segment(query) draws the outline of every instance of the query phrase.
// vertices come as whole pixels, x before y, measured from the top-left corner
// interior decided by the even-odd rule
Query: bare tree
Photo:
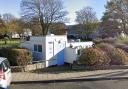
[[[13,17],[13,15],[9,13],[5,13],[4,15],[3,13],[3,21],[4,19],[5,23],[8,23],[15,19],[16,19],[14,15]]]
[[[95,13],[91,7],[86,7],[82,9],[81,10],[76,12],[77,18],[76,16],[76,21],[81,25],[83,30],[82,29],[81,33],[84,34],[88,35],[92,33],[96,30],[98,25],[98,21],[96,15],[96,11]]]
[[[5,23],[2,18],[0,14],[0,35],[2,35],[6,34],[7,31]]]
[[[22,16],[26,18],[27,16],[27,19],[37,17],[40,24],[41,25],[42,35],[46,35],[48,31],[51,24],[55,22],[63,21],[65,16],[66,16],[67,12],[63,10],[63,4],[61,0],[22,0],[21,2],[21,6]]]

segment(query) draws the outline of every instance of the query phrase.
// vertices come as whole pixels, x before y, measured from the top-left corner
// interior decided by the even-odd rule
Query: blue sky
[[[107,0],[63,0],[65,9],[69,12],[69,15],[66,17],[70,18],[70,20],[68,24],[75,24],[75,12],[83,8],[83,7],[90,6],[95,10],[93,11],[96,11],[98,19],[100,19],[102,17],[103,13],[105,10],[104,5],[105,5]],[[20,17],[20,1],[22,0],[1,0],[0,3],[0,14],[6,13],[10,13],[17,17]]]

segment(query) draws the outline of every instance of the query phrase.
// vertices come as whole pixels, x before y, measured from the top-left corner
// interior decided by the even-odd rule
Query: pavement
[[[87,81],[91,80],[89,81],[94,80],[92,81],[97,80],[104,80],[119,79],[128,79],[128,69],[116,69],[114,70],[103,70],[87,71],[73,71],[57,72],[51,72],[45,73],[47,72],[43,73],[38,72],[34,73],[26,72],[22,72],[12,73],[13,79],[12,78],[12,83],[29,83],[33,82],[31,83],[36,82],[34,83],[42,82],[46,83],[51,82],[59,82],[66,81],[64,82],[68,81],[66,82],[73,81],[82,81],[89,80]]]
[[[128,89],[128,81],[126,80],[101,80],[99,81],[84,81],[80,82],[78,81],[74,82],[70,82],[54,83],[47,83],[43,84],[45,83],[41,83],[35,84],[36,83],[22,84],[10,84],[12,85],[8,88],[11,89]]]

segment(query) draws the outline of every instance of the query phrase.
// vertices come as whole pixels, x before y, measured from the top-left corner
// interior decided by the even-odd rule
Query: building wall
[[[66,62],[69,63],[73,63],[73,61],[77,59],[78,55],[78,52],[76,52],[80,49],[87,48],[87,47],[91,47],[93,44],[93,42],[72,42],[68,43],[67,41],[67,37],[66,35],[62,36],[53,36],[49,35],[45,37],[41,36],[37,37],[32,37],[31,36],[30,41],[26,42],[23,44],[22,43],[22,47],[24,46],[26,48],[30,49],[33,53],[34,57],[35,55],[38,60],[38,57],[41,61],[42,60],[46,61],[46,67],[54,65],[63,65],[65,61]],[[42,52],[35,52],[34,49],[34,45],[41,45],[42,47]]]
[[[63,60],[67,63],[73,63],[73,60],[74,62],[77,58],[77,50],[75,48],[71,48],[67,47],[69,48],[65,48],[65,60]]]
[[[71,47],[75,48],[73,47],[79,47],[83,48],[92,47],[93,43],[92,41],[88,42],[73,42],[67,43],[67,47],[73,46]]]
[[[34,36],[30,38],[31,43],[32,47],[32,51],[38,55],[39,56],[42,56],[42,59],[37,59],[37,61],[40,60],[45,60],[46,56],[46,48],[45,37],[42,37]],[[34,49],[34,45],[41,45],[42,47],[42,52],[35,52]],[[41,57],[39,57],[39,58],[40,58]]]
[[[63,57],[64,53],[63,51],[66,46],[66,40],[67,42],[66,36],[46,36],[46,49],[47,47],[46,52],[46,66],[49,65],[57,65],[61,64],[59,65],[64,64],[64,55]],[[60,61],[61,60],[63,61]]]

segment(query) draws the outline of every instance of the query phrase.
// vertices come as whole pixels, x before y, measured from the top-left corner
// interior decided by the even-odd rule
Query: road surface
[[[46,84],[42,83],[36,84],[32,83],[34,84],[30,83],[32,84],[12,84],[10,87],[10,89],[128,89],[128,80],[106,80],[102,81],[92,81],[78,82],[70,82],[56,83],[52,83]]]

